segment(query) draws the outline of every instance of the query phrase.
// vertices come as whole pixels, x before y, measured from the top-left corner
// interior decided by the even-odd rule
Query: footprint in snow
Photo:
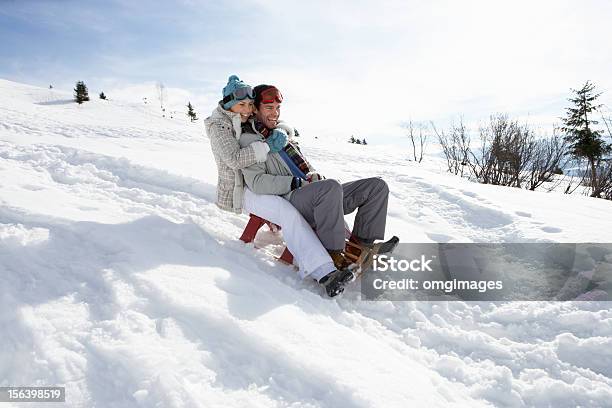
[[[27,184],[29,185],[22,185],[21,187],[24,189],[34,191],[38,191],[46,189],[44,188],[46,187],[35,185],[31,185]]]
[[[519,216],[524,217],[531,218],[532,215],[529,213],[521,211],[516,211],[515,214]]]
[[[444,243],[449,242],[455,238],[449,235],[438,233],[426,233],[427,236],[433,241],[439,243]]]
[[[542,227],[541,230],[548,233],[558,233],[562,232],[562,229],[555,227]]]
[[[465,195],[471,197],[477,197],[477,194],[473,192],[469,191],[462,190],[461,192]]]

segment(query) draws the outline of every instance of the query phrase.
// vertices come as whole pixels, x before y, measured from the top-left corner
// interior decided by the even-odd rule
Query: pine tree
[[[192,123],[193,122],[198,119],[194,110],[193,107],[189,101],[187,106],[188,110],[187,115],[190,119]]]
[[[103,100],[106,100],[106,94],[105,96],[104,92],[102,92],[99,94],[99,98]]]
[[[364,138],[362,142],[362,145],[367,145],[366,139]]]
[[[75,92],[74,96],[77,103],[81,104],[85,101],[89,101],[88,90],[86,86],[83,81],[78,81],[74,90]]]
[[[606,143],[603,139],[600,131],[592,128],[599,123],[591,118],[589,115],[601,107],[601,105],[595,105],[595,101],[602,93],[594,93],[595,85],[587,81],[583,87],[579,90],[571,89],[576,97],[567,99],[575,106],[566,109],[567,113],[567,117],[562,119],[565,126],[560,129],[567,133],[564,138],[569,144],[569,154],[578,159],[586,159],[589,167],[590,175],[590,185],[592,189],[591,197],[599,197],[601,193],[600,187],[598,181],[598,174],[597,170],[602,158],[612,150],[612,146]]]
[[[355,143],[361,145],[362,144],[360,139],[355,139]]]
[[[356,140],[353,135],[352,135],[349,140],[349,143],[354,143],[352,144],[356,143]]]

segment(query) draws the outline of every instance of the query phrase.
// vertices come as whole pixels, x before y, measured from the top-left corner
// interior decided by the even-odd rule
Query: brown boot
[[[337,270],[346,270],[348,267],[352,262],[346,257],[345,256],[342,251],[332,251],[328,250],[328,252],[333,261],[335,266]]]
[[[370,239],[366,240],[367,239],[362,239],[354,235],[350,235],[349,241],[358,245],[362,247],[369,248],[371,248],[374,244],[374,240]]]

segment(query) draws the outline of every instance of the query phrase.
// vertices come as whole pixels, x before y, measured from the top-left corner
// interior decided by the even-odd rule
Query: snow
[[[609,406],[612,395],[612,308],[605,302],[361,302],[358,283],[351,287],[338,299],[328,300],[314,282],[300,280],[293,268],[274,261],[269,254],[237,240],[248,218],[225,212],[215,206],[216,167],[201,122],[191,123],[185,118],[163,118],[149,105],[94,99],[80,106],[70,101],[72,94],[0,80],[0,386],[65,385],[68,407],[150,407],[254,407],[555,406]],[[612,242],[612,202],[585,197],[481,185],[447,174],[439,156],[430,152],[420,165],[409,161],[409,150],[384,146],[360,146],[302,137],[302,148],[321,174],[344,181],[367,176],[382,176],[391,189],[387,233],[401,236],[403,242]],[[282,248],[280,237],[264,232],[271,251]]]

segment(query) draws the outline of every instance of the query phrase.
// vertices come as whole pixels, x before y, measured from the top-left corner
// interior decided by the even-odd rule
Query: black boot
[[[393,252],[399,243],[399,239],[397,236],[393,236],[392,238],[387,241],[382,242],[374,243],[375,240],[371,239],[366,240],[355,236],[351,236],[350,241],[355,243],[363,247],[371,249],[377,254],[381,254],[386,253]]]
[[[330,297],[334,297],[340,294],[344,291],[344,286],[348,283],[355,279],[355,275],[350,270],[344,269],[346,270],[336,270],[325,276],[317,282],[325,287],[327,295]]]

